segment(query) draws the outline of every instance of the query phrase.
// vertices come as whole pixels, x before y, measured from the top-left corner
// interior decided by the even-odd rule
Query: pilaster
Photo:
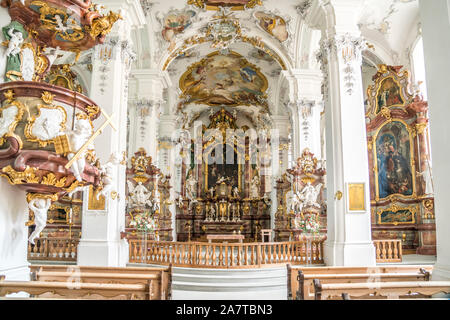
[[[325,105],[326,126],[327,184],[327,192],[328,196],[327,207],[328,234],[325,244],[325,260],[328,265],[353,266],[351,265],[368,266],[375,265],[375,251],[371,238],[370,204],[369,191],[368,162],[362,82],[361,75],[361,52],[364,42],[356,25],[358,9],[361,5],[361,1],[349,0],[337,1],[331,0],[321,2],[327,25],[326,29],[322,31],[321,47],[317,57],[321,64],[321,68],[324,75],[322,89]],[[363,207],[356,211],[350,210],[349,203],[358,197],[363,197]],[[364,195],[349,193],[349,184],[362,184]]]

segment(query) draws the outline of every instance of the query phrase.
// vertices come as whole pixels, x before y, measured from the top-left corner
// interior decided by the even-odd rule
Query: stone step
[[[287,299],[287,269],[283,267],[255,269],[222,269],[184,268],[174,267],[172,278],[172,296],[174,300],[182,299],[193,300],[217,300],[221,299],[226,300],[239,300],[260,299],[283,300]]]

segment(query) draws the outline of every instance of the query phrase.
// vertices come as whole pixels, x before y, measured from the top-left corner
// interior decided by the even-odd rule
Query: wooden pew
[[[167,267],[128,267],[124,268],[110,267],[74,266],[50,265],[35,265],[30,267],[31,271],[31,279],[37,281],[53,281],[91,283],[101,283],[134,284],[147,284],[151,283],[151,299],[157,299],[164,300],[171,299],[171,266]]]
[[[0,280],[0,296],[4,296],[9,294],[23,292],[30,294],[31,298],[36,297],[55,298],[63,297],[66,299],[113,299],[148,300],[151,293],[151,286],[144,284],[117,284],[95,283],[82,283],[76,284],[69,282],[32,281],[10,281]]]
[[[443,293],[447,294],[450,293],[450,281],[437,281],[389,282],[367,283],[336,283],[322,284],[319,279],[314,279],[314,296],[316,300],[355,299],[387,299],[410,298],[428,298],[436,294]]]
[[[305,275],[300,269],[297,275],[299,289],[296,294],[297,300],[314,299],[314,287],[313,280],[316,279],[320,280],[322,284],[335,283],[376,283],[380,282],[423,281],[430,281],[430,273],[424,269],[421,269],[419,273],[379,273],[357,274],[311,274]]]
[[[313,299],[313,297],[309,296],[313,289],[312,279],[314,279],[314,275],[318,275],[319,279],[323,275],[332,275],[323,283],[344,282],[353,282],[378,281],[405,281],[428,280],[433,268],[433,265],[410,265],[388,266],[366,267],[306,267],[292,266],[288,265],[288,299],[301,299],[301,297],[297,297],[297,293],[301,293],[303,289],[303,297],[306,299]],[[298,274],[299,269],[304,274],[306,282],[301,291],[299,281],[302,281]],[[338,275],[342,275],[343,278],[349,275],[349,281],[341,281]],[[322,280],[328,278],[323,276]],[[411,277],[406,276],[408,273]],[[383,274],[382,278],[379,274]],[[334,282],[333,277],[336,279]]]

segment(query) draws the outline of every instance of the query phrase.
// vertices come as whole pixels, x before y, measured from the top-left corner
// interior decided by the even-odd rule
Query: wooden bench
[[[432,265],[424,265],[410,266],[412,265],[396,266],[364,267],[301,267],[288,265],[288,299],[313,299],[313,285],[312,280],[315,278],[321,279],[325,283],[380,281],[428,281],[433,267]],[[303,287],[302,289],[298,281],[303,282]],[[297,273],[301,271],[300,275]]]
[[[315,300],[337,300],[344,299],[346,300],[354,298],[359,299],[387,299],[410,298],[429,298],[436,294],[443,293],[447,294],[450,293],[450,281],[417,281],[393,282],[361,283],[336,283],[322,284],[319,279],[314,279],[314,296]]]
[[[148,285],[151,293],[149,299],[171,300],[171,266],[167,267],[128,267],[124,268],[108,267],[72,266],[50,265],[35,265],[30,267],[31,273],[31,279],[35,281],[51,281],[80,283],[97,283],[120,284],[141,284]]]
[[[95,283],[79,283],[75,284],[71,282],[30,281],[12,281],[0,280],[0,297],[14,293],[24,292],[30,294],[31,298],[36,297],[56,298],[63,297],[66,299],[116,299],[139,300],[148,300],[151,294],[151,287],[145,284],[117,284]]]
[[[420,273],[379,273],[357,274],[311,274],[305,275],[300,269],[297,275],[299,289],[296,295],[297,300],[314,299],[314,289],[313,280],[315,279],[320,280],[322,284],[335,283],[375,283],[380,282],[421,281],[429,281],[430,277],[430,273],[422,268]]]

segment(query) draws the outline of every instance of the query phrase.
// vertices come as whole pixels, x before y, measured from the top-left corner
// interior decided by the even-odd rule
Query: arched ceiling
[[[300,69],[319,69],[315,56],[320,38],[320,23],[311,25],[307,20],[308,9],[317,7],[318,0],[173,0],[167,1],[141,0],[146,10],[148,24],[146,29],[133,33],[133,43],[145,42],[138,45],[138,57],[137,68],[147,68],[167,71],[174,87],[170,89],[179,106],[183,96],[179,81],[189,68],[214,52],[220,51],[224,47],[230,52],[236,52],[257,69],[267,81],[268,106],[287,104],[287,85],[282,76],[283,70]],[[363,36],[371,46],[366,57],[373,55],[372,62],[379,61],[390,64],[398,63],[407,64],[406,51],[409,45],[411,34],[418,20],[418,7],[417,0],[361,0],[363,3],[358,22]],[[197,113],[212,108],[210,103],[186,103],[183,108],[175,107],[170,109],[176,112]],[[265,109],[236,104],[232,104],[234,108],[259,112]],[[225,5],[227,9],[217,10],[218,4]],[[246,2],[251,8],[241,9]],[[241,7],[234,9],[229,6]]]

